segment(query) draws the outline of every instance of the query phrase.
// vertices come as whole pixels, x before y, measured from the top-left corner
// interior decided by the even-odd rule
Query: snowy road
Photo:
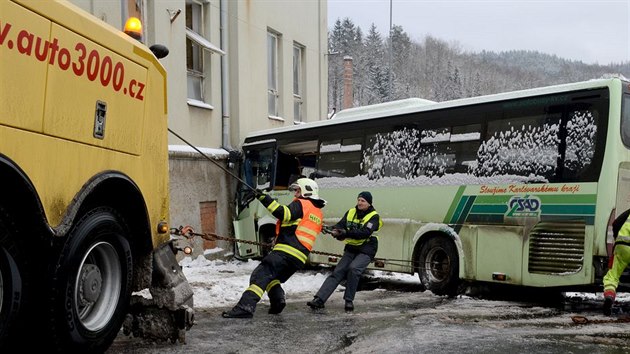
[[[586,296],[574,301],[576,306],[555,302],[543,304],[519,300],[485,300],[464,296],[451,299],[417,291],[418,285],[414,277],[375,273],[379,278],[365,284],[365,289],[357,294],[354,314],[343,313],[342,286],[333,295],[322,312],[314,312],[304,304],[310,299],[325,277],[326,270],[306,271],[296,275],[286,283],[288,306],[281,315],[267,315],[268,301],[263,298],[253,319],[222,319],[220,313],[234,304],[247,284],[247,278],[256,263],[239,264],[219,263],[208,264],[204,262],[205,266],[193,267],[184,270],[194,287],[197,301],[196,324],[187,334],[187,344],[153,343],[120,335],[107,353],[293,353],[298,352],[321,353],[535,353],[609,353],[630,352],[630,323],[615,323],[576,325],[571,322],[571,315],[579,314],[594,319],[602,319],[599,298]],[[238,269],[226,269],[234,266]]]

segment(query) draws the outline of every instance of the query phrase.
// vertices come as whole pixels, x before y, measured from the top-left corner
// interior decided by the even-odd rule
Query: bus
[[[242,180],[254,187],[266,190],[281,202],[289,202],[291,195],[286,188],[295,175],[313,178],[320,186],[320,196],[328,202],[323,210],[326,224],[333,225],[355,204],[358,193],[364,190],[372,192],[375,207],[383,221],[376,258],[369,269],[416,274],[424,286],[435,294],[452,296],[462,292],[466,284],[488,285],[499,284],[565,291],[572,289],[599,289],[612,255],[612,220],[630,206],[630,83],[623,78],[612,77],[594,80],[442,102],[436,102],[415,98],[344,110],[331,119],[250,133],[243,142]],[[247,187],[240,185],[234,226],[237,238],[261,242],[272,241],[275,221],[257,200],[249,203],[241,197]],[[340,257],[344,244],[327,235],[318,235],[309,263],[334,266]],[[261,256],[263,249],[246,244],[237,246],[236,254],[244,258]]]
[[[124,327],[130,333],[180,341],[193,320],[192,290],[177,262],[168,224],[169,212],[166,73],[158,58],[166,53],[163,46],[149,47],[66,1],[1,0],[0,9],[0,352],[16,352],[34,346],[52,352],[104,352]]]

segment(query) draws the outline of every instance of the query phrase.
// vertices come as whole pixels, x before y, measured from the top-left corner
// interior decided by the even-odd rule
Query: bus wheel
[[[69,352],[102,352],[109,347],[117,335],[127,312],[132,286],[132,254],[128,240],[129,232],[123,221],[112,208],[101,207],[92,210],[83,216],[68,234],[52,273],[52,319],[53,336],[59,347]]]
[[[459,283],[459,262],[455,244],[446,237],[441,236],[439,237],[433,237],[423,244],[418,255],[418,272],[420,280],[425,287],[437,295],[441,295],[456,296]]]
[[[12,253],[15,248],[11,243],[9,230],[3,216],[2,210],[0,207],[0,347],[4,348],[5,340],[8,338],[9,332],[13,327],[13,323],[20,308],[22,297],[22,282],[20,273]]]

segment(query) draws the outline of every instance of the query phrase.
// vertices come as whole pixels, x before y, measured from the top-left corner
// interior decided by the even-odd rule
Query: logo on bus
[[[505,216],[512,217],[535,217],[539,216],[540,212],[541,203],[539,198],[535,196],[526,195],[524,196],[514,196],[509,200],[508,205],[508,210]]]

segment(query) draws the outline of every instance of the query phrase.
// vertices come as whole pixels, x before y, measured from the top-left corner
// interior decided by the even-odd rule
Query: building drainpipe
[[[343,95],[342,109],[353,108],[353,60],[351,56],[345,56],[343,59],[343,84],[344,90]]]
[[[228,62],[229,58],[228,47],[228,38],[227,29],[228,23],[227,14],[228,10],[227,0],[220,0],[220,44],[221,48],[226,54],[221,57],[221,90],[222,128],[222,147],[228,151],[234,150],[231,145],[230,130],[229,85]]]

